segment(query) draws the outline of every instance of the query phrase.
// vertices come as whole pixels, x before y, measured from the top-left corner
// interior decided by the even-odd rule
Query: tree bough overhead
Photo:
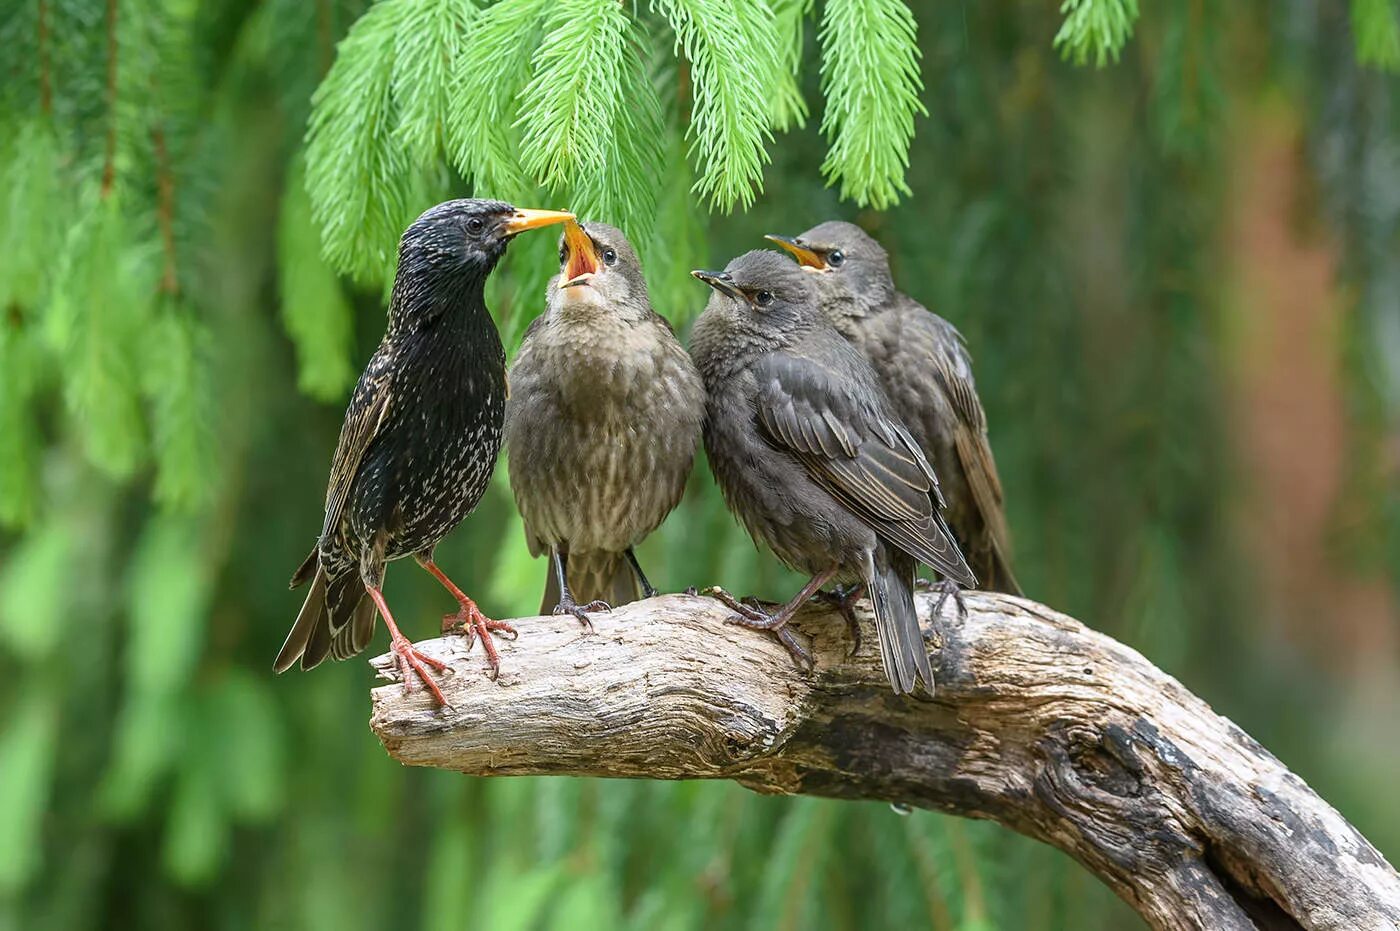
[[[862,618],[866,646],[851,658],[844,620],[814,607],[797,621],[813,643],[816,671],[798,670],[778,643],[725,621],[729,611],[714,598],[667,595],[594,616],[595,633],[582,634],[571,616],[522,619],[520,639],[503,652],[501,678],[490,682],[458,637],[418,645],[451,665],[453,674],[440,680],[450,706],[440,711],[422,691],[406,694],[398,684],[374,690],[371,726],[391,755],[405,764],[441,767],[474,775],[546,774],[656,779],[731,779],[759,792],[877,800],[991,820],[1060,848],[1104,881],[1153,927],[1164,929],[1387,929],[1400,927],[1400,875],[1366,839],[1259,744],[1133,650],[1039,604],[1008,596],[971,593],[968,617],[932,617],[935,595],[918,597],[938,685],[933,698],[894,697],[884,679],[867,611]],[[373,662],[387,674],[393,665],[382,656]]]

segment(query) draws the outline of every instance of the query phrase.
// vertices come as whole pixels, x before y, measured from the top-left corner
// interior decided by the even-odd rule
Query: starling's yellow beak
[[[826,270],[828,266],[824,259],[816,252],[802,245],[798,239],[769,234],[764,237],[778,245],[792,254],[802,266],[816,270]]]
[[[571,219],[566,221],[564,233],[565,257],[559,289],[585,284],[596,274],[599,268],[599,258],[596,246],[581,225]]]
[[[574,215],[569,212],[559,211],[517,208],[511,216],[505,221],[504,226],[507,235],[512,236],[524,231],[574,219]]]
[[[691,275],[718,291],[736,299],[744,299],[744,295],[735,285],[730,275],[724,272],[701,270],[692,270]]]

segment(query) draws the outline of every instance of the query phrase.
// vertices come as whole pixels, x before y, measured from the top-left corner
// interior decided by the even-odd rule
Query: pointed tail
[[[911,693],[922,680],[930,696],[934,689],[934,679],[913,596],[916,563],[903,552],[882,544],[877,547],[873,557],[873,575],[865,581],[872,602],[884,668],[895,694]]]
[[[300,611],[274,663],[274,672],[284,672],[299,660],[303,670],[312,669],[328,656],[339,661],[355,655],[367,648],[373,632],[376,610],[357,573],[352,570],[330,577],[320,562],[318,552],[314,550],[291,580],[294,588],[310,579],[311,587]]]

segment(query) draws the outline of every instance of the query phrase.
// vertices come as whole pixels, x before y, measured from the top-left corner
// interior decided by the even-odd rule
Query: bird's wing
[[[936,325],[938,332],[933,355],[934,372],[956,416],[953,439],[956,452],[967,482],[995,550],[1003,565],[1009,565],[1009,536],[1005,519],[1003,490],[988,439],[986,415],[976,391],[971,359],[960,333],[948,322],[920,308]]]
[[[754,370],[757,378],[756,419],[767,441],[796,455],[811,476],[861,520],[897,546],[950,577],[971,585],[974,579],[936,507],[937,482],[932,469],[908,432],[875,405],[810,361],[780,352],[763,357]]]
[[[366,451],[379,431],[391,406],[392,394],[392,354],[387,347],[381,346],[372,359],[360,379],[350,401],[332,462],[327,492],[323,538],[333,535],[338,529],[345,504]]]

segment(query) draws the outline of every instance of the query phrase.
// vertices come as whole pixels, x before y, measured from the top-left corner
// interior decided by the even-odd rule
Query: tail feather
[[[874,553],[871,576],[866,581],[873,608],[884,668],[895,694],[911,693],[922,680],[930,695],[934,689],[934,679],[913,596],[913,587],[916,565],[912,559],[898,550],[881,546]]]
[[[329,655],[338,660],[355,655],[368,646],[374,628],[375,608],[357,574],[353,570],[331,578],[320,563],[318,553],[314,551],[292,579],[295,585],[311,577],[311,588],[274,664],[274,670],[280,674],[300,660],[301,669],[312,669]]]
[[[594,601],[602,601],[614,607],[640,600],[642,595],[639,581],[622,553],[586,552],[568,555],[567,564],[568,586],[576,603],[585,604]],[[542,615],[552,613],[561,596],[552,563],[547,562],[545,588],[541,608]]]
[[[1006,558],[994,544],[988,550],[984,557],[978,561],[976,570],[982,590],[993,591],[1022,597],[1023,592]]]

